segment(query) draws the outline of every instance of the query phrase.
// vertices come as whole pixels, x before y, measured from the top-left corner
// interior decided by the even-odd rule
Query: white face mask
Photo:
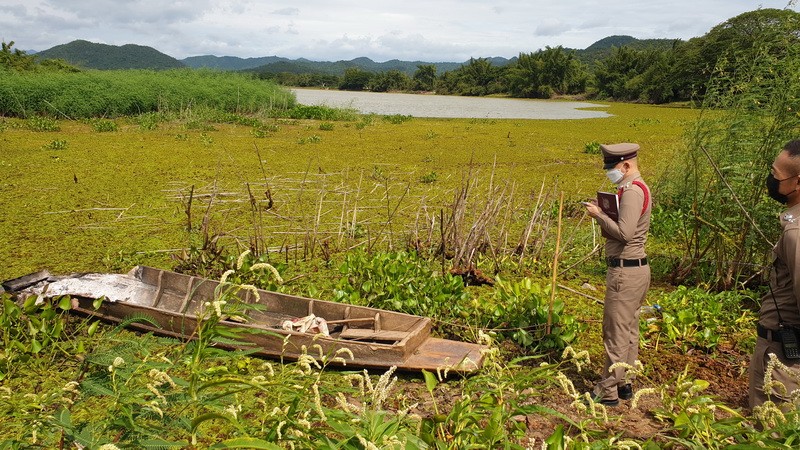
[[[619,169],[613,169],[606,172],[606,175],[611,182],[615,184],[619,184],[622,180],[624,176],[623,172]]]

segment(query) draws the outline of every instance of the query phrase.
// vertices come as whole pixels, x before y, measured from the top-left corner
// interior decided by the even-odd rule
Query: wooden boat
[[[379,368],[384,369],[394,366],[402,370],[446,370],[463,373],[477,370],[483,362],[482,345],[431,337],[431,319],[423,317],[373,308],[307,298],[264,290],[240,289],[233,294],[244,303],[261,305],[262,310],[248,312],[246,321],[227,319],[220,322],[223,326],[253,331],[240,336],[249,346],[228,345],[228,347],[256,349],[256,355],[296,361],[306,348],[309,355],[319,358],[319,351],[312,346],[319,345],[330,362],[335,354],[344,357],[347,367]],[[158,326],[140,321],[131,323],[130,328],[183,339],[193,338],[200,314],[208,309],[222,288],[230,287],[217,281],[139,265],[127,274],[83,274],[52,276],[46,270],[2,283],[3,289],[21,298],[33,295],[49,298],[67,295],[72,298],[72,311],[114,322],[121,322],[136,315],[144,316]],[[291,325],[297,321],[324,325],[302,332]],[[93,302],[103,297],[98,309],[94,309]],[[316,331],[328,326],[328,336]],[[344,347],[352,353],[352,360],[344,353]]]

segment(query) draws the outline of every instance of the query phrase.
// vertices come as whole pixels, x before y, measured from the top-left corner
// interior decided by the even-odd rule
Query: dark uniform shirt
[[[779,320],[776,305],[780,312],[780,317],[785,324],[800,325],[800,265],[800,214],[800,205],[795,205],[779,216],[783,232],[773,250],[774,261],[770,276],[770,285],[772,293],[767,292],[761,301],[759,323],[766,328],[774,330],[779,329]]]

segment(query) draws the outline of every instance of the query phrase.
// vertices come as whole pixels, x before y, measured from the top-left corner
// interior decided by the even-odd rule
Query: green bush
[[[33,131],[42,132],[47,132],[60,131],[60,127],[57,121],[51,118],[47,117],[40,116],[36,116],[29,119],[27,123],[28,128]]]
[[[52,72],[22,72],[4,71],[0,79],[0,115],[26,117],[36,114],[66,116],[74,119],[94,117],[114,117],[155,112],[176,112],[193,108],[210,108],[237,115],[262,113],[274,114],[295,106],[295,98],[291,92],[270,82],[261,81],[242,74],[197,70],[179,69],[166,71],[132,70],[114,71]]]
[[[93,129],[97,132],[113,132],[118,131],[118,127],[115,121],[105,119],[96,119],[91,122]]]
[[[652,340],[654,335],[658,335],[660,339],[672,343],[685,351],[694,348],[709,352],[716,350],[724,336],[731,338],[733,334],[742,330],[752,330],[756,319],[753,312],[743,307],[743,303],[754,303],[755,292],[724,291],[715,294],[702,289],[681,286],[673,292],[666,295],[660,300],[661,316],[649,321],[640,321],[642,329],[642,336]]]
[[[461,278],[448,273],[441,275],[434,272],[428,262],[415,253],[399,252],[368,254],[362,251],[355,251],[346,253],[344,262],[340,268],[341,277],[335,292],[335,300],[361,305],[438,318],[444,321],[458,317],[469,297]]]

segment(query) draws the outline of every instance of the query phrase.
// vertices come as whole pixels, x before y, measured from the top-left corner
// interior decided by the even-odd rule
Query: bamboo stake
[[[547,319],[546,334],[551,334],[552,317],[552,313],[554,302],[557,283],[558,255],[559,257],[561,235],[562,223],[562,217],[564,194],[562,190],[560,197],[559,210],[557,226],[557,237],[554,257],[552,274],[551,293]]]

